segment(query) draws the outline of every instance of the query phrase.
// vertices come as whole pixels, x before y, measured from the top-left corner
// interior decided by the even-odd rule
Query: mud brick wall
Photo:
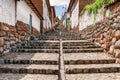
[[[97,23],[94,25],[89,26],[80,32],[80,33],[84,38],[89,39],[95,42],[100,44],[102,48],[104,48],[107,53],[111,55],[117,59],[117,61],[115,62],[120,63],[120,8],[118,8],[117,10],[116,8],[116,12],[115,10],[112,15],[108,18],[106,18],[102,21]]]

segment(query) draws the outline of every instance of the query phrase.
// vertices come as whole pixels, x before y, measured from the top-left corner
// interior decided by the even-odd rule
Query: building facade
[[[35,12],[33,11],[36,11],[31,9],[32,6],[28,4],[30,4],[30,2],[29,1],[25,2],[27,1],[19,0],[21,1],[17,1],[17,20],[20,21],[21,21],[25,23],[30,25],[30,20],[31,18],[32,26],[36,29],[38,29],[36,30],[40,32],[40,29],[41,25],[40,27],[41,20]],[[31,2],[31,4],[32,4],[32,3]],[[30,6],[31,6],[31,7],[30,8]]]
[[[51,15],[52,19],[51,17],[52,23],[52,27],[53,29],[56,25],[56,18],[55,7],[53,6],[51,6]]]
[[[94,20],[88,20],[90,19],[94,19],[94,15],[93,14],[89,15],[88,15],[86,11],[85,11],[83,15],[80,15],[81,12],[87,4],[90,4],[94,2],[96,0],[71,0],[69,5],[67,13],[68,12],[70,14],[71,28],[72,31],[78,32],[83,29],[89,25],[94,23]],[[100,17],[99,19],[98,17],[96,21],[100,21],[103,17],[102,18],[100,14],[96,15]],[[99,12],[101,13],[101,9]]]
[[[67,19],[70,19],[71,23],[71,30],[76,31],[74,32],[78,32],[78,30],[79,26],[78,28],[79,22],[79,0],[71,0],[70,3],[69,8],[68,6],[68,11],[67,11],[69,15],[70,13],[70,18]]]
[[[26,39],[23,37],[30,36],[30,34],[34,34],[35,35],[40,34],[40,31],[43,18],[38,9],[38,6],[35,6],[35,5],[32,0],[0,0],[0,55],[4,54],[2,53],[8,53],[11,48],[12,47],[18,42],[20,42]]]

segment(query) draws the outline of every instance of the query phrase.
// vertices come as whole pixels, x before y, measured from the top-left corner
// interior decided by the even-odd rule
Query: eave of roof
[[[43,20],[43,18],[41,14],[40,13],[31,0],[24,0],[30,7],[36,14],[39,18]]]
[[[54,17],[56,17],[55,8],[54,6],[51,6],[51,8],[53,11]]]
[[[75,0],[70,0],[70,2],[67,12],[71,12],[70,11],[73,5],[74,1]]]

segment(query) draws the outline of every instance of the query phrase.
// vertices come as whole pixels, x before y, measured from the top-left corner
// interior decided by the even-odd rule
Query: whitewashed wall
[[[49,17],[49,13],[48,8],[46,2],[46,0],[43,0],[43,17],[44,19],[43,24],[44,28],[49,29],[47,28],[51,27],[51,21]]]
[[[33,27],[37,29],[39,32],[40,30],[40,20],[37,16],[27,4],[23,1],[18,1],[17,4],[17,20],[21,21],[27,24],[29,24],[30,18],[30,13],[32,16],[32,23]]]
[[[0,0],[0,22],[3,22],[13,26],[15,25],[15,0]]]
[[[89,14],[88,13],[86,10],[83,15],[79,17],[79,30],[81,30],[87,27],[88,26],[100,21],[103,20],[104,16],[103,11],[105,9],[101,8],[98,12],[97,17],[96,15],[96,20],[94,20],[94,14],[93,13]]]
[[[63,24],[65,28],[66,26],[66,17],[63,21]]]
[[[79,2],[78,2],[75,8],[72,12],[71,17],[71,28],[73,28],[77,26],[79,22]]]

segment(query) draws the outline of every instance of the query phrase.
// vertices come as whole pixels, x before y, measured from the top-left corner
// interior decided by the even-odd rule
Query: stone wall
[[[0,56],[6,53],[7,53],[14,47],[19,43],[20,43],[29,39],[30,33],[29,34],[30,28],[29,30],[29,25],[24,23],[20,21],[17,21],[16,26],[12,26],[5,23],[1,23],[0,21]],[[39,34],[39,30],[38,32],[33,26],[33,35],[35,35]]]
[[[0,23],[0,55],[2,55],[4,53],[8,53],[12,46],[14,46],[14,45],[18,40],[18,35],[16,29],[16,27],[3,23]]]
[[[103,21],[99,22],[94,25],[92,25],[86,28],[79,33],[84,37],[84,38],[89,39],[97,43],[103,47],[101,48],[104,48],[107,53],[115,57],[116,59],[117,57],[117,62],[119,62],[120,64],[120,7],[118,7],[112,14],[110,17],[103,19]]]

